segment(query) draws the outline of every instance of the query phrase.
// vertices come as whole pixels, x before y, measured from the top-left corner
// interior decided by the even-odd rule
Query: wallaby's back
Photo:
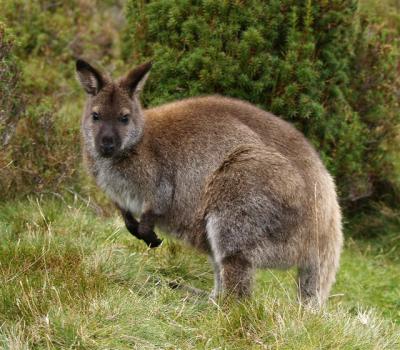
[[[299,169],[322,165],[318,155],[303,135],[290,124],[282,119],[262,110],[247,102],[231,98],[223,97],[217,95],[185,99],[160,106],[144,111],[149,121],[154,125],[164,129],[169,135],[178,137],[177,141],[181,142],[183,136],[192,142],[200,133],[205,132],[203,140],[197,139],[197,143],[212,142],[213,135],[221,137],[222,133],[233,132],[223,138],[239,138],[236,134],[237,128],[242,129],[247,127],[259,141],[270,147],[274,147],[278,151],[298,165]],[[234,124],[234,129],[230,128]]]

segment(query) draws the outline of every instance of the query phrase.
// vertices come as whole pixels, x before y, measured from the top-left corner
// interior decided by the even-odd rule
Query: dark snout
[[[112,130],[108,129],[106,129],[101,132],[100,132],[96,141],[97,147],[99,152],[101,156],[106,157],[111,157],[116,153],[120,146],[120,138],[119,138],[117,133]]]
[[[113,137],[103,137],[101,141],[100,148],[100,152],[102,156],[108,157],[112,156],[115,150],[115,142]]]

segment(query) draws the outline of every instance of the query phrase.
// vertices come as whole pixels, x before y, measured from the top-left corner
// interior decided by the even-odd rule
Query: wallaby
[[[152,247],[158,246],[161,242],[154,233],[154,225],[210,255],[215,273],[215,285],[211,296],[216,297],[221,293],[245,296],[250,294],[253,274],[256,268],[284,268],[297,267],[299,272],[299,294],[301,302],[322,304],[327,298],[337,271],[342,244],[341,214],[333,181],[316,152],[303,135],[287,122],[248,103],[235,99],[218,96],[207,96],[186,99],[146,110],[142,109],[139,98],[152,64],[143,64],[130,71],[127,75],[115,81],[100,72],[83,60],[78,60],[76,64],[78,78],[88,96],[82,122],[83,150],[88,168],[98,184],[120,209],[129,231]],[[140,216],[139,224],[132,215]]]

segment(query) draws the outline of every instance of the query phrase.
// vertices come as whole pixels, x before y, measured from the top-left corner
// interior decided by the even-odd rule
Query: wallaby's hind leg
[[[230,295],[232,294],[240,297],[249,295],[251,290],[251,286],[253,271],[251,262],[240,249],[240,244],[236,243],[234,237],[237,237],[240,230],[237,223],[225,220],[217,215],[210,215],[207,221],[207,234],[212,253],[212,260],[214,264],[215,280],[215,284],[212,296],[216,296],[221,293]],[[229,214],[224,216],[230,218]]]
[[[309,305],[318,306],[322,303],[320,292],[320,276],[318,267],[300,267],[298,273],[299,271],[299,288],[298,292],[300,301],[303,303]]]
[[[230,295],[234,295],[240,297],[245,297],[250,295],[253,276],[253,270],[250,262],[245,257],[241,252],[240,252],[233,255],[223,258],[221,262],[221,271],[222,283],[223,289],[225,294]]]
[[[212,263],[214,272],[214,286],[210,296],[213,299],[217,299],[220,294],[221,294],[222,290],[222,283],[221,268],[220,263],[219,265],[211,255],[210,259]]]

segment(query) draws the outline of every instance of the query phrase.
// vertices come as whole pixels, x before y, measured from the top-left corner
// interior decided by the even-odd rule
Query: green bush
[[[5,147],[9,142],[11,138],[22,110],[22,103],[20,93],[19,81],[20,79],[20,67],[17,59],[13,53],[13,49],[15,45],[15,39],[9,32],[4,24],[0,22],[0,143],[1,147]]]
[[[10,53],[21,61],[21,72],[19,76],[19,93],[24,95],[24,110],[16,126],[14,135],[9,141],[8,148],[0,150],[1,167],[0,174],[0,199],[6,199],[29,193],[37,193],[43,191],[57,191],[59,183],[66,184],[66,179],[71,180],[76,171],[80,159],[77,147],[79,143],[79,137],[77,131],[74,135],[69,132],[55,126],[60,123],[60,118],[70,116],[60,115],[61,108],[71,93],[66,78],[73,77],[73,71],[67,67],[71,64],[71,54],[68,48],[68,43],[74,38],[74,32],[66,29],[72,27],[74,22],[73,10],[65,6],[61,6],[53,2],[41,1],[11,1],[5,0],[0,2],[0,15],[17,40],[19,44],[10,48]],[[8,110],[9,119],[13,113]]]
[[[0,70],[2,75],[5,63],[5,83],[8,87],[3,95],[3,74],[0,78],[0,107],[4,110],[3,101],[11,101],[10,97],[18,97],[23,93],[24,97],[23,112],[18,122],[15,121],[15,132],[6,149],[0,147],[0,201],[31,193],[52,192],[63,192],[67,186],[79,190],[86,186],[85,179],[81,175],[80,132],[80,121],[85,96],[75,80],[74,57],[83,56],[91,61],[110,62],[117,46],[112,45],[118,42],[115,19],[122,6],[113,2],[99,2],[95,0],[76,0],[64,2],[49,0],[0,0],[0,19],[11,29],[19,44],[13,46],[9,40],[4,44],[0,38],[1,55],[6,57],[0,61]],[[19,86],[18,92],[13,90],[15,75],[14,63],[10,63],[10,58],[19,58],[21,71],[18,76]],[[14,117],[11,104],[4,109],[7,120]]]
[[[127,22],[123,50],[124,60],[138,62],[153,58],[155,63],[144,100],[155,105],[168,101],[194,95],[216,93],[245,99],[286,118],[302,130],[317,148],[326,164],[337,180],[342,200],[348,204],[366,197],[398,201],[400,171],[396,167],[397,158],[393,140],[397,136],[396,126],[399,122],[398,103],[399,82],[396,73],[399,51],[395,33],[374,24],[372,20],[358,10],[358,2],[354,0],[313,1],[277,0],[222,1],[216,0],[163,0],[143,1],[129,0],[127,6]]]

